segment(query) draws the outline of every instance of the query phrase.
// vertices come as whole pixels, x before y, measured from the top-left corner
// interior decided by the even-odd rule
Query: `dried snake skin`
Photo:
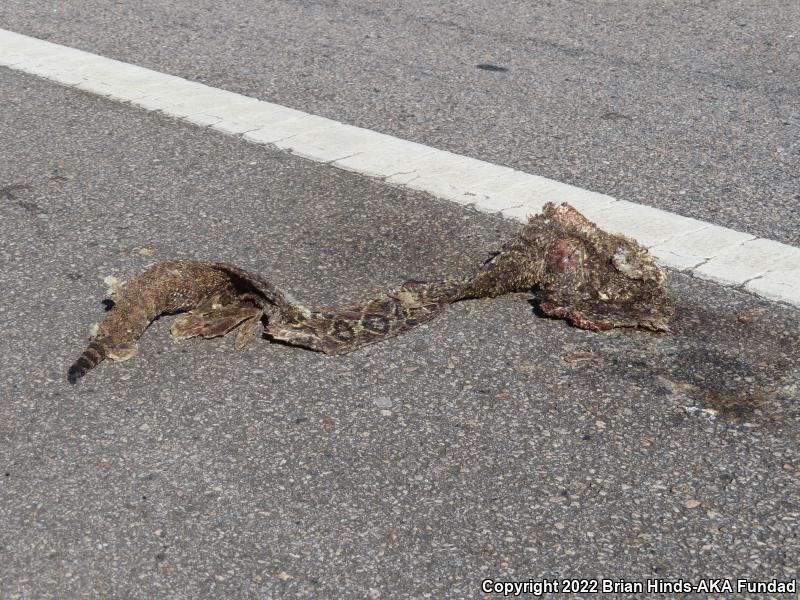
[[[247,335],[264,315],[273,315],[277,311],[292,318],[298,318],[298,305],[267,282],[230,264],[195,261],[165,261],[150,267],[125,286],[94,338],[68,372],[68,379],[72,384],[107,357],[117,361],[128,360],[137,354],[136,342],[153,320],[159,315],[187,311],[193,311],[179,318],[173,326],[173,334],[177,339],[196,336],[211,337],[222,335],[242,324],[242,329],[236,345],[241,347],[247,342]]]
[[[619,327],[639,327],[657,331],[668,331],[668,319],[675,311],[666,291],[666,274],[642,246],[631,239],[603,231],[566,203],[558,206],[548,202],[541,215],[531,217],[529,223],[469,278],[436,282],[410,281],[367,302],[311,310],[263,278],[223,262],[173,261],[160,263],[143,272],[127,285],[95,337],[68,372],[68,380],[73,383],[104,359],[125,360],[136,354],[136,341],[158,314],[191,311],[177,318],[171,329],[174,338],[215,337],[240,327],[235,346],[241,348],[262,325],[265,337],[329,354],[344,354],[364,345],[396,336],[439,315],[448,304],[464,299],[491,297],[513,292],[534,291],[543,314],[566,319],[577,328],[599,331]]]

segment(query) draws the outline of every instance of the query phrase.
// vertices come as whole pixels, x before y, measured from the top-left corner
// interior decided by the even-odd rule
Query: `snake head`
[[[557,206],[548,202],[542,214],[532,218],[526,229],[531,228],[530,234],[546,239],[543,271],[537,296],[541,310],[548,315],[567,319],[576,327],[597,331],[620,327],[639,327],[657,331],[669,331],[668,320],[674,313],[674,306],[666,291],[666,273],[639,243],[624,236],[603,231],[567,203]]]

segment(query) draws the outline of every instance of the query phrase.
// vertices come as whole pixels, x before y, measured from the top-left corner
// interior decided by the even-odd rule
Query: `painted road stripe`
[[[725,285],[739,287],[766,298],[800,306],[800,249],[662,210],[630,202],[494,164],[415,143],[133,65],[0,29],[0,65],[43,77],[59,83],[244,138],[250,142],[274,146],[311,160],[380,179],[390,184],[417,190],[486,212],[497,212],[520,221],[540,211],[544,203],[567,201],[606,230],[627,234],[645,246],[663,265]]]

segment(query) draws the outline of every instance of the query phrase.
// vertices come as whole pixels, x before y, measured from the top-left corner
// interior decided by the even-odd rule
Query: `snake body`
[[[268,280],[227,263],[192,261],[168,261],[156,264],[140,274],[125,287],[94,338],[67,373],[72,384],[106,357],[122,361],[136,355],[136,341],[159,314],[190,311],[177,318],[171,329],[174,338],[215,337],[240,328],[235,345],[239,349],[259,330],[268,338],[330,354],[345,354],[363,345],[396,336],[438,316],[448,304],[465,299],[493,297],[514,292],[534,291],[543,314],[566,319],[576,327],[597,331],[618,327],[639,327],[659,331],[668,331],[667,320],[675,312],[666,290],[666,274],[641,245],[631,239],[603,231],[566,203],[559,206],[550,203],[468,278],[432,282],[409,281],[366,302],[315,309],[307,308]]]

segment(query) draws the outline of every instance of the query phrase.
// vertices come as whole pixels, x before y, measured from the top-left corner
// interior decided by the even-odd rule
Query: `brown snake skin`
[[[534,291],[543,314],[566,319],[576,327],[597,331],[620,327],[637,327],[668,332],[667,320],[675,311],[666,291],[666,274],[641,245],[628,238],[604,232],[568,204],[546,204],[541,215],[537,215],[469,278],[436,282],[409,281],[367,302],[312,310],[297,303],[293,298],[263,278],[226,263],[191,261],[165,261],[148,268],[127,285],[93,339],[67,373],[72,384],[107,357],[123,361],[136,355],[136,341],[159,314],[188,311],[173,322],[171,333],[177,340],[198,336],[209,338],[223,335],[238,327],[235,348],[242,348],[261,327],[266,337],[330,354],[345,354],[360,346],[398,335],[441,314],[446,305],[464,299],[490,297],[513,292]]]

